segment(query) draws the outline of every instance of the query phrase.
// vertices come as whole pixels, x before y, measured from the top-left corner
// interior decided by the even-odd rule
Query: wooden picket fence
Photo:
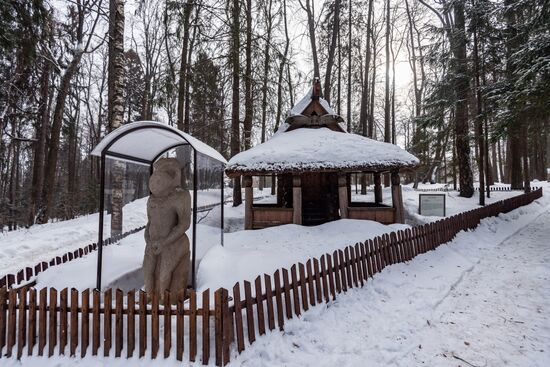
[[[528,204],[542,196],[542,188],[530,193],[517,196],[431,223],[383,235],[309,260],[305,263],[294,264],[288,269],[282,268],[269,275],[258,276],[253,282],[236,283],[230,293],[223,287],[214,292],[213,308],[210,289],[200,293],[190,291],[186,300],[182,294],[173,295],[166,291],[161,299],[157,294],[149,295],[141,291],[124,292],[110,289],[104,292],[86,290],[82,292],[64,289],[59,292],[53,288],[37,290],[33,288],[0,289],[0,356],[21,358],[22,354],[52,356],[58,354],[84,357],[89,354],[109,356],[122,357],[144,356],[183,359],[208,364],[212,355],[217,366],[228,364],[233,349],[240,353],[268,330],[284,329],[285,320],[297,317],[314,305],[330,302],[339,294],[352,288],[364,286],[371,277],[389,265],[407,261],[453,239],[458,232],[475,228],[483,218],[498,215]]]
[[[440,187],[436,188],[423,188],[415,189],[415,191],[426,192],[442,192],[455,191],[448,187]],[[523,189],[512,189],[512,188],[508,186],[504,187],[498,186],[492,186],[494,187],[490,187],[490,192],[516,191],[523,191]],[[530,191],[535,191],[541,188],[541,187],[536,186],[532,186]],[[474,189],[475,191],[479,191],[479,187],[475,187]],[[455,190],[459,192],[459,189]]]

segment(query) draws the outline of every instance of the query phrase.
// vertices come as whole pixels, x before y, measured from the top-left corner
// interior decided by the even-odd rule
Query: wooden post
[[[234,311],[235,317],[236,338],[237,342],[237,349],[240,354],[245,349],[244,344],[244,333],[242,313],[242,306],[240,294],[240,287],[239,283],[236,283],[233,288]]]
[[[215,301],[215,366],[222,366],[222,360],[223,348],[222,346],[223,336],[222,299],[222,289],[220,288],[214,293]]]
[[[376,172],[373,174],[374,178],[374,184],[375,188],[374,189],[375,199],[375,203],[382,203],[383,199],[382,195],[381,176],[380,172]]]
[[[252,208],[253,204],[253,198],[252,177],[250,176],[243,176],[243,184],[245,188],[245,230],[253,229],[253,212]]]
[[[347,178],[346,174],[339,174],[338,179],[338,193],[339,197],[340,217],[343,219],[348,217],[348,185]]]
[[[28,355],[30,356],[32,355],[34,346],[36,342],[36,326],[37,304],[37,291],[33,288],[29,288],[29,305],[28,328]]]
[[[206,290],[202,292],[202,308],[201,312],[202,320],[202,361],[203,365],[207,365],[209,363],[210,353],[210,317],[209,313],[210,305],[210,289],[206,289]],[[170,322],[170,317],[167,317],[168,321],[165,321],[165,324]],[[168,356],[170,352],[170,349],[168,349]]]
[[[301,180],[300,176],[293,176],[293,224],[302,224],[302,197],[301,184]]]
[[[189,293],[189,360],[193,362],[195,361],[197,352],[197,293],[192,289]]]
[[[391,176],[392,203],[395,210],[395,223],[404,223],[404,209],[403,204],[402,191],[400,183],[400,179],[398,171],[392,171]]]
[[[222,356],[223,360],[222,364],[223,366],[227,365],[230,361],[230,345],[232,337],[231,338],[233,328],[232,327],[232,316],[229,310],[228,295],[228,291],[222,287],[222,324],[223,337],[222,335]]]

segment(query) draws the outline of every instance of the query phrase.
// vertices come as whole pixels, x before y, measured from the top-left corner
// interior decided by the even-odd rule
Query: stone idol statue
[[[149,294],[156,292],[162,297],[165,290],[169,290],[174,297],[178,292],[187,288],[188,277],[190,266],[190,245],[186,232],[190,225],[191,200],[189,192],[181,188],[181,172],[179,162],[174,158],[162,158],[154,164],[154,170],[149,181],[150,196],[147,203],[147,211],[148,221],[145,231],[145,238],[146,244],[143,265],[145,289]]]

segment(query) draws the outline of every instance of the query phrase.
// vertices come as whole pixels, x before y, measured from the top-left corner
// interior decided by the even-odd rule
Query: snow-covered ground
[[[253,231],[239,231],[225,234],[223,248],[220,243],[220,229],[198,224],[198,234],[197,257],[198,263],[197,290],[214,289],[221,287],[232,288],[237,281],[252,279],[260,274],[273,272],[279,267],[289,267],[293,264],[343,247],[350,244],[406,227],[398,224],[388,226],[372,221],[350,220],[341,220],[314,227],[288,225]],[[121,240],[120,244],[105,247],[103,257],[103,287],[117,287],[128,290],[142,287],[141,267],[145,245],[142,231]],[[97,254],[94,252],[87,256],[46,270],[37,277],[37,288],[52,286],[58,288],[71,287],[82,289],[95,287],[95,281]]]
[[[24,228],[14,231],[0,233],[0,276],[17,271],[27,266],[32,266],[41,261],[48,261],[55,257],[97,241],[99,213],[95,213],[66,221],[52,222],[40,225],[34,225],[29,228]],[[146,199],[139,199],[126,205],[123,212],[123,230],[125,231],[142,226],[147,222],[145,207]],[[110,229],[105,225],[105,238],[109,237]],[[110,223],[110,215],[105,215],[104,223]]]
[[[419,195],[427,193],[414,190],[411,183],[407,185],[402,185],[402,190],[404,206],[406,213],[406,221],[410,224],[418,224],[435,221],[441,219],[441,217],[433,216],[422,216],[418,214],[419,204]],[[464,198],[459,196],[459,192],[451,190],[446,192],[430,192],[430,194],[446,195],[446,215],[450,216],[479,207],[479,191],[475,191],[473,198]],[[500,191],[496,192],[491,192],[491,197],[486,199],[487,204],[502,200],[521,194],[523,191]],[[361,195],[359,189],[357,194],[354,185],[352,188],[352,201],[359,202],[374,202],[374,196],[373,187],[369,187],[366,195]],[[383,203],[390,206],[392,205],[391,187],[383,187]],[[444,184],[419,184],[419,189],[431,189],[444,187]]]
[[[225,247],[221,248],[219,230],[220,206],[199,215],[197,266],[202,262],[197,274],[197,286],[202,289],[209,287],[229,286],[240,280],[252,278],[261,273],[268,272],[324,253],[395,229],[366,221],[339,221],[315,227],[304,227],[291,225],[256,231],[242,231],[244,216],[244,206],[233,208],[230,204],[225,206],[225,231]],[[0,235],[0,260],[2,264],[0,275],[17,271],[26,266],[31,266],[40,261],[48,261],[53,257],[96,241],[98,215],[94,214],[68,221],[45,224]],[[140,270],[145,243],[141,231],[105,249],[103,285],[128,289],[140,286],[141,280]],[[52,286],[59,287],[72,286],[82,289],[95,286],[95,273],[97,256],[95,252],[83,258],[48,270],[38,276],[38,286]],[[146,197],[127,204],[124,209],[124,231],[146,224]],[[418,192],[408,185],[403,185],[403,194],[408,223],[414,224],[438,220],[440,217],[427,217],[418,215]],[[447,210],[448,216],[477,206],[477,196],[467,199],[458,197],[458,192],[448,192],[447,197]],[[210,192],[201,192],[199,205],[205,205],[216,201],[218,190]],[[521,193],[517,192],[496,192],[488,202],[503,199]],[[367,196],[354,194],[354,200],[374,201],[372,190],[368,190]],[[391,205],[391,193],[389,188],[384,188],[384,202]],[[255,191],[255,197],[267,196],[269,190]],[[107,216],[105,229],[108,235],[109,216]],[[201,259],[206,255],[205,262]]]
[[[385,268],[362,288],[352,290],[327,305],[320,305],[303,314],[301,318],[287,321],[284,332],[275,331],[259,338],[240,355],[233,351],[232,366],[359,366],[364,365],[377,366],[550,366],[550,208],[550,197],[546,196],[532,204],[496,218],[486,218],[475,231],[460,233],[452,242],[403,264],[398,264]]]
[[[430,194],[442,194],[446,195],[446,215],[450,216],[480,207],[478,204],[479,202],[479,191],[475,191],[472,198],[468,198],[460,197],[458,191],[450,191],[446,192],[434,192]],[[426,194],[414,190],[411,185],[404,185],[402,190],[403,194],[404,207],[407,213],[407,220],[412,223],[423,223],[435,221],[440,219],[440,217],[430,216],[422,216],[418,214],[419,206],[419,194]],[[491,192],[491,197],[485,199],[486,204],[488,204],[522,194],[522,191],[500,191],[496,192]],[[391,203],[391,197],[388,190],[388,194],[384,199],[388,200],[388,204]]]
[[[386,226],[373,221],[351,220],[340,220],[313,227],[308,227],[290,224],[261,230],[249,231],[242,231],[244,214],[242,208],[233,208],[227,205],[225,214],[226,220],[230,225],[232,231],[224,235],[224,247],[221,246],[219,224],[219,207],[207,213],[207,217],[200,221],[197,230],[197,290],[216,289],[220,287],[230,288],[238,281],[254,279],[258,274],[271,273],[282,267],[288,267],[297,262],[320,256],[323,254],[404,227],[400,225]],[[141,267],[145,245],[142,232],[138,232],[105,249],[102,280],[103,288],[112,287],[128,290],[143,286]],[[84,258],[51,268],[40,274],[37,279],[37,288],[50,286],[58,288],[71,287],[82,289],[95,287],[95,278],[98,255],[94,252]],[[425,222],[439,219],[439,217],[424,217],[417,214],[418,192],[404,185],[403,192],[409,219],[412,223]],[[448,213],[454,214],[477,206],[477,198],[466,199],[458,197],[458,192],[449,192],[447,201]],[[491,200],[503,199],[518,194],[518,192],[498,192]],[[390,188],[384,188],[384,198],[391,205]],[[145,211],[145,201],[142,199],[142,206],[135,210]],[[371,199],[372,191],[368,190],[367,200]],[[192,238],[191,229],[187,235]]]
[[[14,273],[27,266],[33,266],[41,261],[49,261],[56,256],[62,255],[68,251],[72,251],[97,241],[99,214],[81,216],[71,220],[52,222],[40,225],[34,225],[29,228],[24,228],[14,231],[0,232],[0,276],[10,273]],[[123,232],[145,225],[147,221],[146,210],[146,198],[142,198],[125,205],[123,212]],[[212,204],[220,201],[220,192],[216,190],[206,190],[199,192],[198,205],[203,206]],[[235,216],[244,217],[233,210],[229,206],[226,210],[229,228],[234,227]],[[104,234],[105,238],[109,237],[110,231],[110,215],[106,214],[105,219]],[[226,189],[226,199],[230,197],[230,189]],[[255,191],[255,196],[261,196],[265,195]],[[208,215],[214,217],[214,211]]]
[[[328,253],[332,254],[334,250],[386,233],[408,227],[400,224],[384,225],[374,221],[354,220],[339,220],[312,227],[291,224],[252,231],[242,231],[226,234],[224,246],[213,246],[202,260],[198,272],[198,289],[216,289],[220,287],[231,288],[237,281],[252,280],[257,276],[265,273],[270,274],[279,268],[284,267],[288,268],[293,264],[306,261],[312,257],[319,257],[323,254]]]

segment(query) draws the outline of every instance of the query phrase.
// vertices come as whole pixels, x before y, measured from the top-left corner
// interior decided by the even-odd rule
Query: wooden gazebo
[[[385,224],[405,222],[399,172],[403,168],[410,168],[419,164],[418,159],[398,146],[346,132],[342,118],[334,112],[327,102],[319,96],[320,86],[317,80],[308,94],[293,108],[285,122],[272,138],[266,142],[234,156],[226,166],[226,174],[230,177],[242,176],[245,189],[245,229],[256,229],[291,223],[307,225],[315,225],[342,218],[374,220]],[[372,173],[374,180],[374,202],[351,202],[351,175],[355,173]],[[267,176],[276,177],[276,203],[262,204],[253,202],[252,176]],[[392,206],[384,205],[382,201],[381,175],[385,173],[391,173]]]

